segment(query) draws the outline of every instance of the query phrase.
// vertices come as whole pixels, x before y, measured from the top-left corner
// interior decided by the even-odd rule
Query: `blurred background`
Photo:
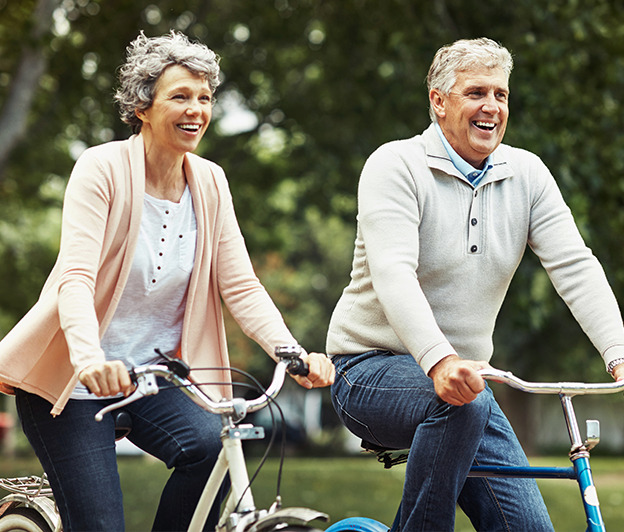
[[[587,242],[602,263],[618,299],[624,296],[623,232],[624,217],[624,4],[607,0],[489,0],[440,0],[424,2],[409,0],[0,0],[0,334],[5,334],[35,301],[58,251],[62,195],[73,164],[85,147],[130,136],[113,103],[117,68],[124,60],[126,46],[142,30],[150,37],[176,29],[208,45],[221,56],[223,83],[218,90],[213,121],[197,153],[220,164],[228,175],[239,220],[258,275],[282,311],[291,330],[306,349],[323,351],[329,316],[348,279],[355,232],[356,190],[360,170],[367,156],[382,143],[418,134],[429,125],[425,77],[434,52],[442,45],[460,38],[487,36],[504,44],[514,54],[515,68],[511,78],[510,118],[505,142],[538,153],[553,172]],[[493,364],[530,380],[604,380],[604,364],[558,297],[530,250],[517,274],[498,321]],[[323,453],[340,452],[351,445],[337,427],[326,389],[307,399],[286,390],[293,446]],[[530,454],[567,444],[558,403],[496,390]],[[603,452],[621,452],[624,448],[621,397],[584,403],[578,408],[603,415]],[[228,320],[232,363],[267,381],[273,368],[268,358]],[[6,429],[13,423],[12,399],[0,398],[0,422]],[[3,453],[19,452],[19,437],[9,430]]]

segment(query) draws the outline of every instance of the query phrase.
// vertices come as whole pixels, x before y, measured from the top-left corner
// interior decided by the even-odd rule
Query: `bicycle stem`
[[[571,447],[570,454],[571,458],[584,450],[586,451],[585,446],[580,431],[574,409],[572,403],[572,397],[565,394],[560,394],[559,396],[561,401],[566,425],[570,439]]]

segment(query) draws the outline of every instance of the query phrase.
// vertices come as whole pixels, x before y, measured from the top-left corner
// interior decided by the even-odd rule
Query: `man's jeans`
[[[408,532],[425,531],[450,531],[454,530],[455,508],[457,502],[469,518],[476,530],[545,531],[554,530],[536,482],[531,479],[466,478],[471,465],[528,465],[527,459],[508,421],[487,387],[473,402],[458,408],[441,401],[434,391],[433,383],[410,355],[392,355],[384,351],[372,351],[359,355],[333,357],[337,376],[332,388],[332,398],[335,408],[346,427],[357,436],[378,445],[398,449],[410,449],[401,504],[400,530]]]
[[[49,478],[60,513],[65,531],[124,531],[124,519],[121,490],[116,461],[113,412],[106,415],[100,423],[94,420],[94,414],[112,400],[70,400],[61,414],[55,418],[50,415],[51,404],[38,396],[17,389],[17,407],[24,431]],[[174,531],[187,529],[196,504],[221,448],[220,438],[221,422],[218,416],[204,411],[179,390],[170,388],[162,390],[156,395],[141,399],[123,408],[131,415],[133,426],[129,440],[174,469],[163,491],[154,524],[154,530]],[[214,530],[218,516],[218,504],[215,504],[205,530]]]

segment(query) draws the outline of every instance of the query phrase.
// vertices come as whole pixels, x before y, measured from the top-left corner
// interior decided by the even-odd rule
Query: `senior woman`
[[[246,334],[271,355],[276,345],[296,343],[271,299],[255,275],[236,220],[226,178],[220,166],[193,154],[210,123],[214,91],[219,83],[218,56],[204,45],[190,42],[182,33],[175,32],[152,39],[141,33],[128,48],[127,61],[120,71],[120,87],[116,95],[123,119],[136,133],[126,141],[112,142],[86,150],[74,167],[65,195],[59,257],[35,306],[0,343],[0,381],[14,390],[22,427],[49,477],[62,518],[64,530],[124,530],[122,499],[116,462],[113,419],[110,414],[102,423],[94,423],[94,414],[116,396],[129,394],[132,386],[126,367],[155,361],[155,349],[175,352],[192,367],[228,366],[228,359],[221,303],[222,299]],[[127,406],[133,422],[130,440],[174,469],[162,493],[153,530],[185,530],[220,448],[218,417],[202,410],[175,388]],[[305,388],[328,385],[334,380],[333,366],[323,354],[304,355],[310,366],[310,376],[295,378]],[[214,529],[218,515],[218,501],[210,514],[206,529]],[[221,373],[200,379],[228,383],[229,375]],[[227,395],[230,388],[222,383],[214,392]]]

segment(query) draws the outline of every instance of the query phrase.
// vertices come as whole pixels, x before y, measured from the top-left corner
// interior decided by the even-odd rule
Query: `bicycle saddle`
[[[372,443],[363,439],[361,441],[361,446],[364,451],[372,453],[376,455],[379,462],[383,464],[385,469],[388,469],[395,465],[401,464],[407,462],[408,454],[408,450],[383,447]]]
[[[128,412],[121,410],[116,412],[114,416],[115,428],[115,439],[118,440],[122,439],[128,435],[131,431],[132,427],[132,419]]]

